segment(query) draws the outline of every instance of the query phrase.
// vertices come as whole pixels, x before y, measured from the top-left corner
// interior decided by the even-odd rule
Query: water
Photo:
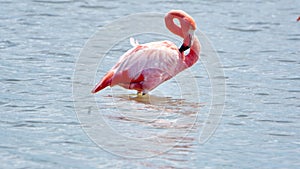
[[[299,104],[300,81],[299,72],[300,65],[299,56],[300,24],[296,22],[299,14],[300,1],[293,0],[243,1],[234,0],[220,1],[157,1],[153,2],[125,1],[53,1],[40,0],[30,1],[2,1],[0,3],[0,61],[1,73],[0,79],[1,87],[0,105],[1,109],[0,124],[0,155],[1,159],[0,168],[296,168],[300,167]],[[169,151],[150,158],[136,159],[120,157],[103,150],[93,143],[82,129],[75,113],[72,92],[72,80],[76,60],[86,41],[101,27],[122,16],[139,12],[166,12],[172,9],[183,9],[194,17],[199,27],[211,40],[219,54],[226,77],[226,106],[221,123],[211,139],[203,145],[198,144],[197,139],[209,108],[209,81],[200,61],[191,71],[200,71],[197,77],[201,83],[200,90],[202,96],[199,103],[200,115],[195,126],[182,142]],[[104,117],[113,126],[122,128],[126,136],[146,137],[157,132],[158,128],[171,126],[170,124],[153,122],[148,124],[161,124],[157,126],[145,126],[146,122],[129,121],[114,114],[115,110],[108,105]],[[153,94],[159,102],[173,111],[185,114],[188,103],[179,101],[177,96],[172,97],[172,90],[176,85],[167,90],[168,86],[164,85]],[[137,104],[138,110],[147,108],[154,111],[155,103],[149,104],[132,100],[121,94],[116,93],[116,100],[123,105],[122,109],[132,109],[132,104]],[[176,114],[163,114],[165,120],[174,119]],[[112,52],[122,53],[127,49],[117,47]],[[100,93],[96,99],[99,105],[105,93]],[[182,103],[184,110],[176,109],[178,102]],[[195,112],[192,105],[190,111]],[[110,99],[107,93],[105,99]]]

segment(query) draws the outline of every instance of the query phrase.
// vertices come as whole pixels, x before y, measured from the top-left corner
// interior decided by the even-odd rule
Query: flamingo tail
[[[112,81],[112,78],[114,74],[115,73],[111,71],[109,72],[105,75],[101,81],[101,83],[100,81],[92,91],[92,93],[95,93],[107,87],[108,86],[110,86]]]

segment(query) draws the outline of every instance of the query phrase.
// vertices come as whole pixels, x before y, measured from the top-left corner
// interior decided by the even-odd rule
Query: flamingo
[[[194,34],[196,28],[196,24],[193,18],[185,12],[181,10],[170,10],[165,16],[165,25],[171,32],[183,38],[183,43],[179,49],[173,42],[167,41],[149,42],[151,43],[140,44],[132,38],[130,38],[130,42],[133,47],[120,57],[119,61],[111,68],[97,85],[93,88],[92,93],[95,93],[109,86],[111,87],[117,85],[130,90],[136,90],[138,95],[144,95],[151,91],[162,83],[172,78],[182,71],[192,66],[198,60],[200,51],[200,43],[198,39]],[[183,54],[187,49],[191,49],[188,54]],[[178,25],[174,23],[175,18],[179,21]]]

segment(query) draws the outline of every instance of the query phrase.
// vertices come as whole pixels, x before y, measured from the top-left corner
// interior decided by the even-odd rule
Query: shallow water
[[[300,98],[299,56],[300,23],[295,22],[299,14],[300,1],[293,0],[243,1],[236,0],[218,1],[160,1],[139,3],[139,1],[84,1],[66,0],[4,1],[0,0],[0,65],[1,69],[0,78],[1,89],[0,102],[1,111],[0,122],[0,168],[298,168],[300,164],[300,126],[299,122]],[[121,131],[124,136],[143,138],[163,133],[164,129],[173,128],[180,130],[190,128],[188,135],[181,137],[169,137],[164,140],[172,142],[182,140],[167,152],[148,158],[136,159],[120,157],[100,148],[83,131],[78,120],[74,107],[72,88],[72,82],[76,60],[86,41],[101,27],[122,16],[142,12],[160,12],[165,13],[171,9],[183,9],[195,18],[199,28],[212,42],[218,53],[225,73],[226,85],[226,103],[221,123],[213,136],[204,144],[198,144],[199,133],[208,114],[210,99],[210,85],[208,76],[200,61],[191,70],[199,83],[200,101],[183,100],[173,92],[178,86],[172,80],[153,91],[150,101],[136,100],[127,95],[132,93],[119,88],[107,89],[95,97],[98,107],[105,109],[101,115],[107,123]],[[129,40],[124,40],[111,51],[104,61],[108,64],[103,71],[99,68],[97,75],[100,79],[101,73],[110,68],[110,57],[117,59],[129,46]],[[196,113],[198,118],[194,125],[179,126],[171,122],[179,117],[186,117],[194,119]],[[123,148],[114,147],[122,153],[126,153]],[[141,42],[146,42],[152,38],[145,37]],[[111,103],[110,98],[115,98],[116,105]],[[151,119],[155,113],[160,119]],[[117,114],[121,110],[130,114]],[[146,109],[154,114],[147,114]]]

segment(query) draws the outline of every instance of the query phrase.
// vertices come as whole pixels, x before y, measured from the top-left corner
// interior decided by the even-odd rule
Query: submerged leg
[[[138,91],[137,94],[137,96],[143,96],[147,94],[148,93],[146,93],[142,91]]]

